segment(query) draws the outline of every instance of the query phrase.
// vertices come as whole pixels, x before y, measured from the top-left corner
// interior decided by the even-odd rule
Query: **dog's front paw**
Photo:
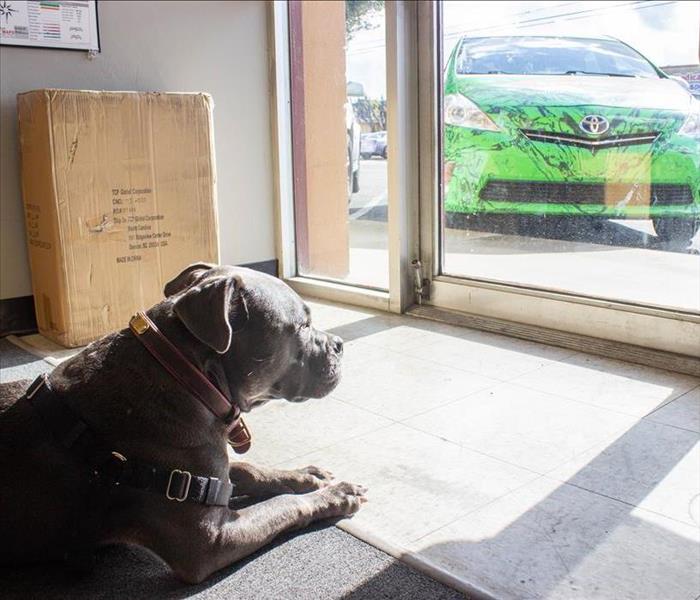
[[[340,482],[328,486],[314,493],[318,500],[317,514],[315,518],[322,519],[334,517],[348,516],[356,513],[367,500],[366,494],[368,489],[364,486],[345,482]]]
[[[287,472],[286,485],[294,493],[307,493],[329,486],[333,479],[333,475],[328,471],[311,465],[305,467]]]
[[[299,473],[312,477],[312,482],[316,487],[313,489],[319,489],[328,485],[333,481],[333,475],[331,472],[312,465],[310,465],[298,470]]]

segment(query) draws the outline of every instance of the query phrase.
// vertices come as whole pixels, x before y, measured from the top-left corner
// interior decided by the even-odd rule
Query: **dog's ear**
[[[245,324],[249,317],[246,303],[243,293],[244,286],[239,276],[215,277],[192,286],[176,299],[173,306],[176,314],[191,333],[198,339],[219,353],[225,353],[230,347],[234,331],[240,330]]]
[[[164,286],[164,296],[167,298],[182,291],[194,283],[200,276],[217,265],[206,263],[193,263],[187,267],[178,275]]]

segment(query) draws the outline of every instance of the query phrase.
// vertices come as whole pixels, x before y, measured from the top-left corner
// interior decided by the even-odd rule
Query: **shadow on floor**
[[[641,425],[632,428],[564,483],[554,484],[554,489],[528,507],[524,500],[522,513],[511,504],[506,510],[512,510],[513,520],[494,535],[474,540],[459,540],[458,529],[454,540],[427,547],[419,553],[430,560],[460,564],[458,571],[471,581],[494,592],[497,597],[547,598],[551,597],[614,598],[694,598],[700,580],[700,548],[697,542],[674,531],[674,521],[650,514],[646,515],[634,510],[698,442],[698,436],[686,431],[671,448],[647,432],[640,432]],[[491,512],[473,514],[474,519],[503,518],[493,512],[500,508],[497,502]],[[615,463],[627,463],[627,470]]]
[[[0,368],[5,369],[43,361],[39,358],[19,348],[7,340],[3,339],[0,339]]]
[[[5,382],[23,379],[32,379],[45,372],[53,370],[53,366],[47,362],[19,348],[12,343],[5,339],[0,339],[0,383]]]
[[[695,598],[700,585],[700,547],[696,541],[677,533],[693,529],[688,520],[700,525],[690,506],[681,523],[653,513],[634,511],[696,446],[700,440],[697,432],[659,424],[642,419],[564,482],[544,478],[541,496],[519,499],[518,491],[511,493],[513,503],[502,507],[513,517],[510,521],[498,514],[500,503],[495,501],[492,513],[475,511],[474,520],[491,519],[503,525],[498,531],[476,539],[462,540],[456,528],[453,539],[427,546],[418,555],[443,566],[450,565],[467,580],[503,598],[621,598]],[[404,324],[407,320],[375,316],[331,329],[333,333],[355,340]],[[452,336],[482,342],[488,334],[488,344],[513,349],[513,339],[466,329]],[[591,364],[589,368],[628,378],[632,377],[627,363],[607,361],[602,365]],[[633,372],[636,380],[654,383],[654,371],[640,369]],[[436,323],[415,319],[409,324],[413,329],[434,330]],[[680,391],[672,390],[651,412],[683,395]],[[538,344],[524,342],[528,353],[537,353]],[[363,585],[371,589],[372,581]]]

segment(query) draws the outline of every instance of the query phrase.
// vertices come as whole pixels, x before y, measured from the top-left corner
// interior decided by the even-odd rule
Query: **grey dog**
[[[296,470],[270,469],[229,459],[225,425],[177,383],[126,328],[98,340],[54,370],[48,378],[54,393],[95,431],[131,457],[229,479],[235,484],[235,493],[254,499],[242,509],[170,501],[162,496],[127,487],[116,489],[99,524],[97,544],[126,543],[144,546],[163,559],[182,581],[195,583],[264,546],[282,532],[304,527],[316,520],[351,515],[366,501],[366,488],[346,482],[334,482],[329,472],[312,466]],[[195,263],[165,286],[165,299],[146,312],[159,329],[213,383],[245,413],[268,400],[282,398],[296,402],[325,396],[339,383],[342,340],[313,328],[307,304],[281,280],[243,268]],[[63,555],[77,516],[84,510],[89,487],[78,457],[57,445],[29,403],[16,401],[26,388],[28,381],[2,385],[0,408],[0,564],[12,564],[58,559]]]

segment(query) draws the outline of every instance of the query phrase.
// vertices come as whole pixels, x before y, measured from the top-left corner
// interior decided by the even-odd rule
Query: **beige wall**
[[[15,96],[17,92],[44,87],[119,90],[205,91],[212,94],[215,102],[214,115],[222,263],[245,263],[275,258],[274,237],[272,169],[267,51],[267,8],[264,2],[244,1],[240,2],[118,1],[102,0],[98,3],[102,53],[91,61],[84,52],[10,47],[0,47],[0,299],[31,295],[31,289],[18,170]]]

